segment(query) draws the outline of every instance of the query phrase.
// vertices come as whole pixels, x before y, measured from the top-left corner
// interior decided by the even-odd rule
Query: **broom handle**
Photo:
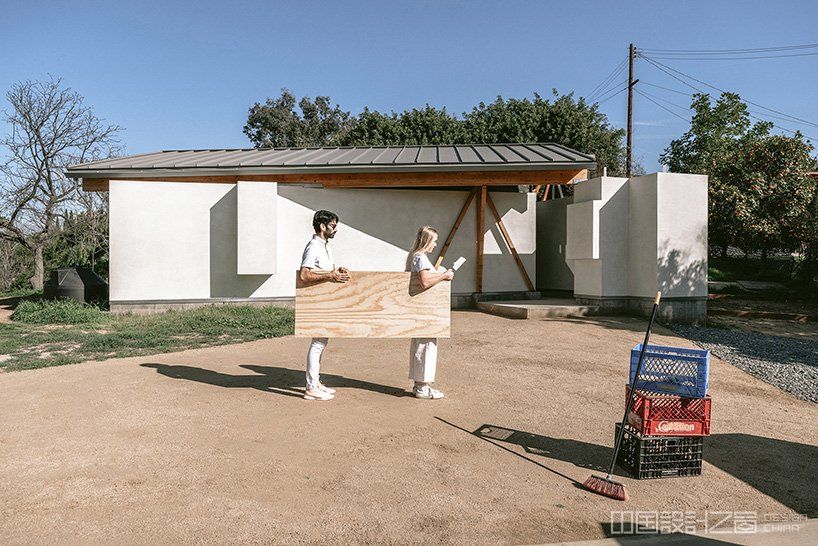
[[[630,384],[629,397],[626,403],[624,415],[620,425],[620,429],[618,433],[613,456],[608,474],[608,479],[612,475],[615,466],[618,453],[620,448],[624,433],[629,411],[635,398],[636,385],[641,371],[644,354],[648,345],[652,327],[661,297],[661,293],[657,292],[654,303],[651,316],[648,325],[644,341],[641,348],[639,359],[634,376]]]

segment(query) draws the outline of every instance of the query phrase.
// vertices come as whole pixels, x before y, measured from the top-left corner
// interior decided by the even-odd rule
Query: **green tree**
[[[469,143],[538,142],[554,142],[596,156],[597,170],[591,176],[600,175],[605,167],[610,175],[621,175],[624,171],[624,149],[622,143],[626,131],[611,126],[606,116],[598,110],[598,104],[589,104],[582,98],[575,100],[572,93],[561,95],[554,88],[552,101],[535,94],[533,99],[504,99],[500,96],[491,104],[481,103],[465,116],[466,133]]]
[[[319,96],[312,100],[306,96],[296,103],[296,98],[288,89],[282,89],[280,97],[273,99],[268,97],[264,104],[256,103],[250,108],[248,118],[243,130],[255,147],[312,147],[337,145],[338,141],[352,126],[349,112],[342,111],[338,105],[333,106],[328,96]]]
[[[690,129],[680,138],[672,141],[661,157],[672,171],[705,174],[709,175],[709,243],[724,255],[728,246],[733,245],[747,252],[759,251],[765,256],[772,250],[799,250],[803,248],[810,221],[809,205],[812,199],[815,185],[807,174],[814,161],[810,154],[814,148],[799,134],[793,136],[771,135],[772,124],[767,122],[751,123],[747,107],[735,93],[723,93],[714,104],[708,94],[695,94],[691,107],[694,111]]]
[[[427,145],[464,143],[463,123],[444,109],[437,109],[427,104],[424,108],[408,110],[400,114],[393,112],[388,115],[366,109],[355,119],[354,127],[341,139],[344,145],[366,146],[385,145]]]
[[[575,101],[573,94],[561,95],[554,89],[552,99],[544,99],[537,94],[531,99],[506,99],[499,97],[490,104],[481,103],[460,118],[441,108],[431,106],[386,114],[366,108],[357,116],[352,117],[337,106],[331,109],[329,97],[318,97],[314,104],[306,97],[299,102],[302,114],[296,112],[296,97],[285,89],[278,99],[268,99],[264,105],[256,103],[251,109],[244,131],[256,147],[284,146],[371,145],[471,144],[525,142],[555,142],[596,156],[599,174],[606,167],[612,176],[624,172],[623,130],[612,127],[603,113],[599,112],[597,104],[587,104],[583,98]]]

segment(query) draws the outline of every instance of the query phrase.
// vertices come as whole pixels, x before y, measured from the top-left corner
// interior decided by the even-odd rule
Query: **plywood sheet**
[[[450,338],[451,282],[442,282],[425,291],[420,290],[417,274],[405,272],[378,272],[350,271],[350,282],[344,283],[325,282],[306,286],[297,275],[296,286],[295,335],[302,337],[404,338],[421,337]]]

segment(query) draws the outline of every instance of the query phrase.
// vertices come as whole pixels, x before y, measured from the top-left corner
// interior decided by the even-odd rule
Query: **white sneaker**
[[[440,391],[435,389],[428,385],[425,385],[421,387],[417,387],[417,386],[413,388],[413,393],[416,398],[423,399],[440,399],[444,398],[444,394]]]
[[[336,390],[332,388],[328,387],[323,384],[319,382],[318,386],[318,390],[319,389],[326,393],[335,395],[336,391]]]
[[[330,393],[324,391],[319,388],[314,388],[310,389],[307,389],[303,397],[306,400],[316,400],[323,401],[332,400],[334,397],[334,395]]]

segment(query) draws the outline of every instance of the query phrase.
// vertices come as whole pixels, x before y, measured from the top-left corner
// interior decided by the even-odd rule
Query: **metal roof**
[[[240,149],[171,150],[97,161],[69,166],[66,174],[73,178],[124,178],[135,175],[154,176],[271,174],[351,172],[432,172],[544,170],[596,168],[595,157],[554,143],[535,143],[531,144],[511,144],[408,146]]]

